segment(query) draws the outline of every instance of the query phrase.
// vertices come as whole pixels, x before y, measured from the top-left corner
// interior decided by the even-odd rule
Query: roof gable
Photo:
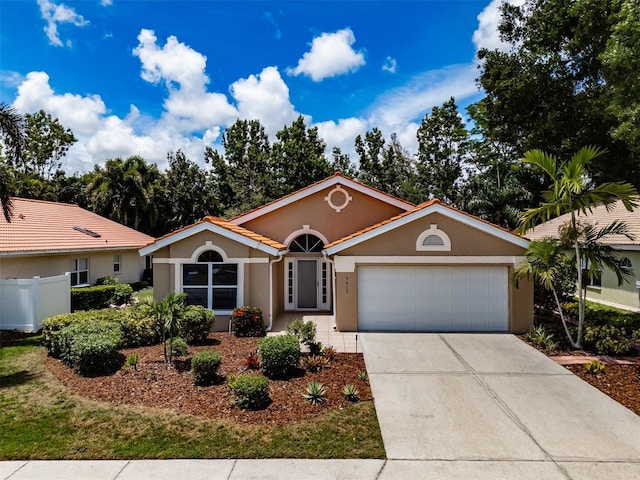
[[[17,198],[13,198],[13,215],[9,223],[0,214],[0,256],[13,256],[88,251],[135,249],[152,241],[152,237],[72,204]]]
[[[398,215],[382,222],[354,233],[325,246],[324,253],[332,255],[407,224],[433,213],[437,213],[506,241],[527,249],[530,241],[508,230],[495,225],[457,209],[443,204],[439,200],[434,199],[417,206],[412,210]]]
[[[203,231],[209,231],[249,247],[253,248],[271,255],[276,255],[280,252],[286,250],[287,246],[252,231],[231,223],[227,220],[211,216],[207,216],[202,220],[194,224],[175,231],[157,239],[139,250],[140,255],[149,255],[162,248],[194,235]]]
[[[245,223],[277,210],[333,186],[340,185],[352,189],[405,211],[413,210],[416,207],[411,203],[392,196],[374,188],[349,178],[338,172],[330,177],[259,207],[237,216],[231,219],[230,222],[236,225],[241,225]]]

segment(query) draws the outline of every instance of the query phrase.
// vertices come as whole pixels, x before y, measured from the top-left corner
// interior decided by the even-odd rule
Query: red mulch
[[[573,365],[565,367],[578,376],[603,392],[638,415],[640,415],[640,365],[610,365],[606,366],[605,373],[595,375],[586,372],[584,365]]]
[[[189,369],[189,357],[199,350],[210,349],[220,352],[223,356],[219,373],[224,377],[230,374],[250,373],[244,370],[243,360],[251,352],[256,350],[259,338],[237,338],[224,333],[211,333],[208,346],[190,346],[188,356],[177,361],[174,367],[164,363],[162,346],[140,347],[121,351],[125,356],[134,351],[139,355],[137,370],[129,367],[110,376],[91,378],[80,377],[58,360],[49,357],[45,357],[45,365],[62,383],[79,395],[87,398],[121,404],[134,404],[158,408],[167,408],[182,413],[252,424],[283,424],[311,418],[332,411],[339,410],[351,404],[342,397],[343,386],[348,383],[355,384],[359,390],[361,400],[372,400],[369,384],[358,380],[357,372],[366,370],[362,354],[351,354],[339,353],[327,368],[316,374],[300,370],[297,376],[288,380],[270,380],[270,396],[273,401],[266,409],[258,411],[247,411],[232,407],[233,396],[222,377],[220,384],[204,387],[194,385]],[[315,380],[323,383],[327,390],[326,401],[323,405],[312,405],[302,398],[308,383]]]

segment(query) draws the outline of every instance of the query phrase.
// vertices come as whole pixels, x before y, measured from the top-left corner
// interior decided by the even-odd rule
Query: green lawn
[[[148,288],[134,293],[134,297],[138,299],[140,301],[152,301],[153,299],[153,288]]]
[[[239,425],[165,411],[136,407],[123,407],[79,398],[64,387],[43,366],[44,347],[39,346],[40,337],[32,337],[12,346],[0,348],[0,460],[20,459],[227,458],[384,458],[385,454],[373,403],[366,402],[308,421],[279,427]]]

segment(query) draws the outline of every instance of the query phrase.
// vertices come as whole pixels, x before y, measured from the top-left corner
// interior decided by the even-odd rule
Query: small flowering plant
[[[262,337],[266,335],[262,312],[260,308],[245,306],[235,308],[231,315],[231,329],[236,337]]]

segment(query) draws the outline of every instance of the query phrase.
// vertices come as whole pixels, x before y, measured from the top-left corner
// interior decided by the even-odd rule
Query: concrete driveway
[[[408,478],[485,479],[619,479],[640,478],[640,418],[512,335],[504,334],[422,334],[360,333],[361,341],[388,459],[378,479]]]

